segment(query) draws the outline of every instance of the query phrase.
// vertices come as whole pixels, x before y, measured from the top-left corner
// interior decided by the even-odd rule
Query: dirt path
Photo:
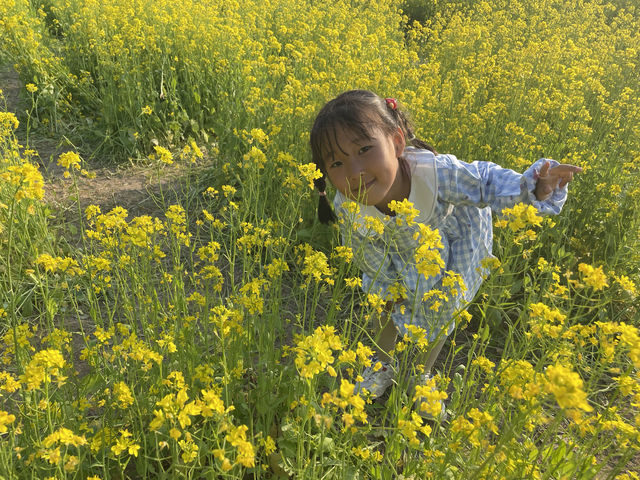
[[[159,176],[156,167],[135,165],[107,167],[101,166],[94,160],[86,166],[95,178],[79,177],[77,196],[71,180],[63,178],[64,169],[56,164],[59,155],[70,149],[62,137],[45,136],[41,131],[31,131],[29,137],[29,148],[36,151],[41,170],[45,178],[46,200],[55,207],[69,213],[70,219],[78,210],[77,200],[82,210],[91,204],[99,205],[104,213],[118,204],[127,209],[131,215],[160,215],[162,210],[155,199],[161,189],[176,189],[176,180],[182,176],[178,167],[171,166],[163,169]],[[4,96],[7,111],[15,113],[19,118],[23,118],[28,107],[24,93],[24,86],[14,69],[9,65],[1,65],[0,70],[0,88]],[[22,145],[26,144],[26,130],[22,124],[16,133]],[[6,107],[0,100],[0,108]]]

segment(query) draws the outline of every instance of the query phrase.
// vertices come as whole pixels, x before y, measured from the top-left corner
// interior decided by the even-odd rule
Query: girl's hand
[[[561,188],[563,187],[573,180],[573,174],[582,172],[582,168],[580,167],[568,164],[561,164],[552,168],[551,169],[548,161],[542,167],[538,175],[536,185],[534,192],[537,200],[540,201],[547,199],[553,192],[557,188]]]

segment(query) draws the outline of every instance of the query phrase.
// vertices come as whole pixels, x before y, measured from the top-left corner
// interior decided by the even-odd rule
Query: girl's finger
[[[548,174],[550,166],[550,164],[549,162],[545,162],[543,166],[541,168],[539,174],[540,177],[544,177]]]
[[[562,188],[573,180],[573,172],[569,172],[561,181],[559,185],[560,188]]]
[[[555,167],[551,170],[552,173],[556,173],[558,175],[578,173],[582,172],[582,168],[580,167],[568,164],[562,164]]]

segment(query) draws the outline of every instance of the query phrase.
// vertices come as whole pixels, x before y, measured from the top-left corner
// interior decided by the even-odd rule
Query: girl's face
[[[404,136],[399,128],[392,136],[376,127],[369,134],[370,138],[362,138],[352,131],[347,129],[337,129],[336,135],[323,156],[325,170],[329,179],[334,186],[338,190],[346,197],[364,204],[376,206],[382,212],[389,213],[388,204],[391,200],[402,200],[408,196],[410,187],[401,172],[398,158],[404,150],[405,146]]]

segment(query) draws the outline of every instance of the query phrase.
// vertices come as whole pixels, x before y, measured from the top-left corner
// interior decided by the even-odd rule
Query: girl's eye
[[[370,146],[364,146],[360,148],[359,153],[360,154],[366,153],[368,151],[373,147]]]
[[[343,162],[337,161],[330,164],[329,168],[336,168],[341,166]]]

